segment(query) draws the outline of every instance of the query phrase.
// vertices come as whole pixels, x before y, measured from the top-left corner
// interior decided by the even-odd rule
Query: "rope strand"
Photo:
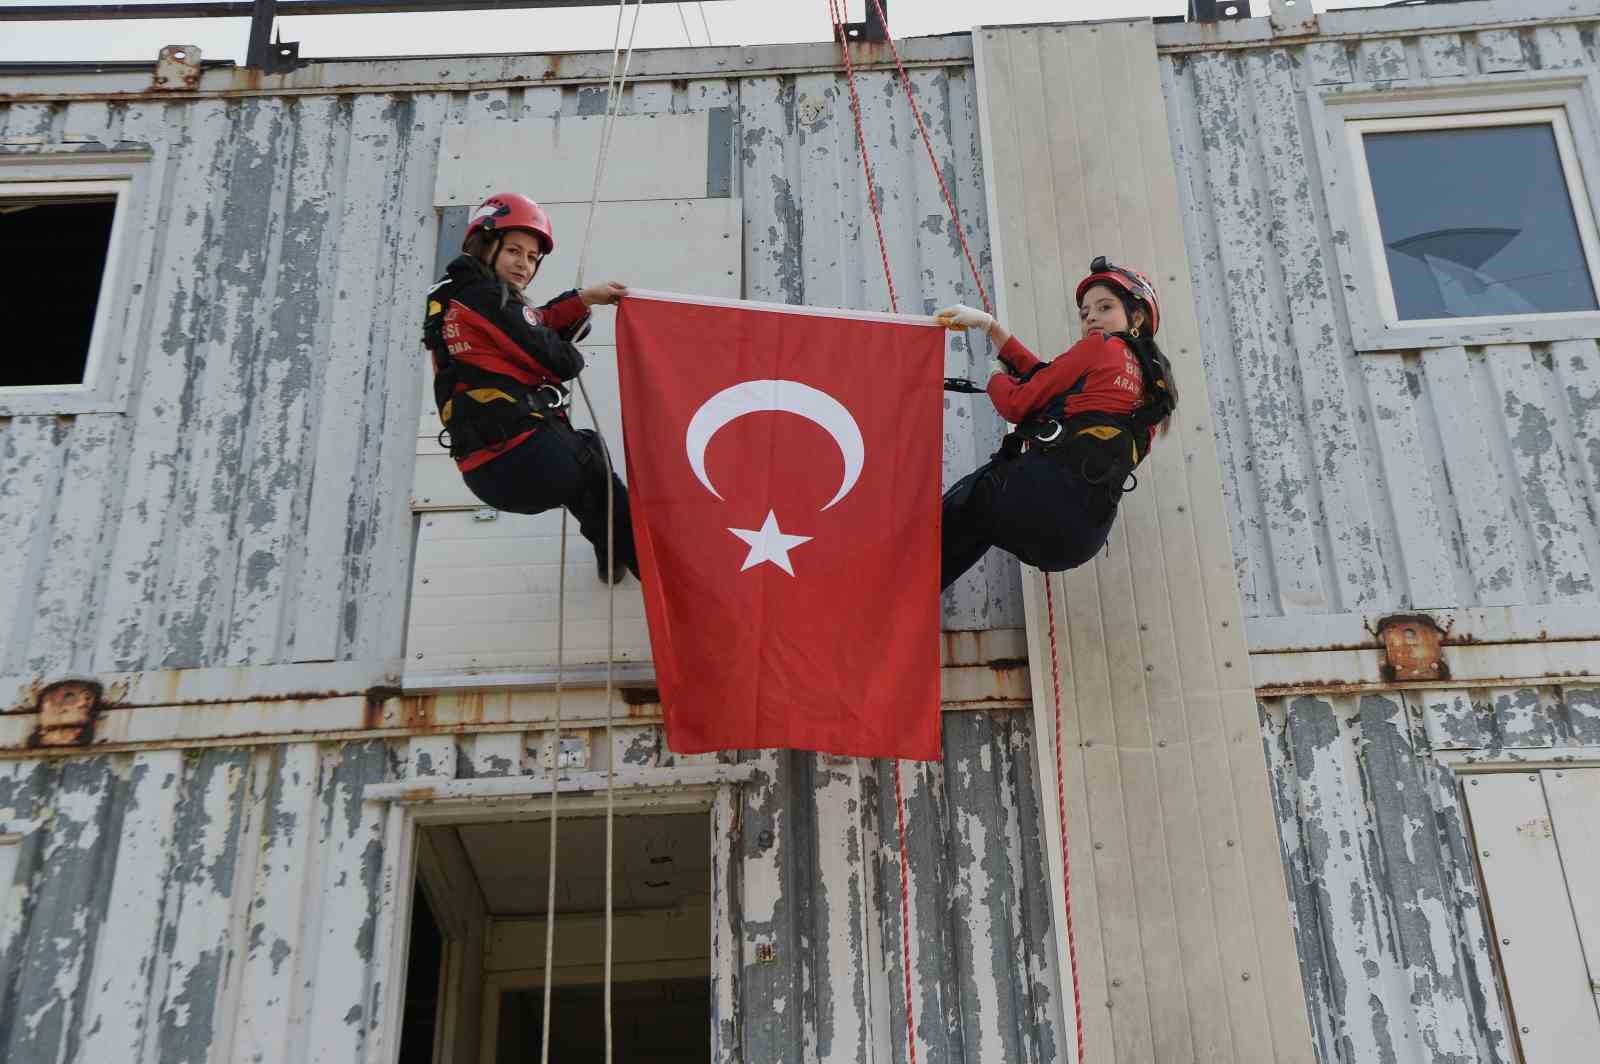
[[[865,174],[871,214],[877,237],[892,312],[898,312],[897,301],[885,240],[881,224],[879,206],[868,149],[865,141],[861,109],[849,47],[839,0],[828,0],[833,27],[845,63],[857,141]]]
[[[909,858],[906,827],[906,811],[902,783],[902,761],[895,759],[895,792],[899,842],[904,987],[907,1022],[907,1042],[908,1064],[916,1064],[915,1027],[913,1005],[913,984],[910,941],[911,935],[909,869]]]
[[[942,171],[935,157],[932,145],[919,108],[914,98],[908,74],[899,54],[892,33],[888,41],[909,106],[927,153],[930,164],[939,186],[952,223],[986,312],[992,313],[993,309],[966,237],[965,231]],[[880,0],[870,0],[882,24],[887,27],[887,21]]]
[[[1066,934],[1070,963],[1078,1064],[1085,1064],[1085,1036],[1083,1024],[1081,989],[1070,892],[1070,862],[1067,827],[1063,751],[1063,716],[1055,618],[1051,574],[1044,575],[1054,697],[1054,734],[1058,814],[1061,843]]]
[[[557,647],[553,726],[550,775],[551,781],[549,844],[549,874],[547,892],[543,1001],[541,1024],[541,1064],[549,1064],[554,930],[556,919],[556,900],[558,828],[558,800],[561,764],[561,732],[564,682],[564,612],[565,566],[567,550],[567,511],[562,507],[558,570],[557,625]]]

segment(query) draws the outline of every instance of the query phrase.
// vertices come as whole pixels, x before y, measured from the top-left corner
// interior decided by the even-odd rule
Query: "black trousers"
[[[1047,451],[1031,450],[1015,457],[998,457],[956,483],[944,496],[942,507],[941,589],[947,588],[982,559],[989,549],[999,547],[1041,570],[1054,572],[1074,568],[1090,560],[1105,544],[1116,516],[1116,505],[1105,488],[1092,485]]]
[[[600,570],[604,575],[607,546],[606,513],[606,465],[598,436],[591,430],[575,430],[565,420],[550,419],[521,444],[464,474],[465,485],[487,506],[512,513],[535,514],[564,505],[577,521],[581,534],[593,545]],[[615,475],[611,476],[614,556],[618,564],[637,575],[638,570],[626,488]]]

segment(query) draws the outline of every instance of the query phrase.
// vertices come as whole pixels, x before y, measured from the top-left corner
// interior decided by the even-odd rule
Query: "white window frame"
[[[1328,152],[1325,168],[1334,245],[1344,284],[1353,343],[1358,352],[1401,351],[1429,347],[1541,342],[1600,337],[1600,310],[1432,319],[1399,319],[1363,140],[1364,133],[1432,129],[1486,128],[1522,124],[1551,124],[1574,216],[1596,294],[1600,297],[1600,238],[1595,221],[1600,215],[1600,122],[1593,76],[1495,75],[1493,81],[1473,80],[1443,87],[1436,84],[1414,90],[1328,87],[1313,96],[1312,119]]]
[[[147,157],[141,155],[86,158],[79,156],[55,160],[32,155],[0,160],[0,201],[22,197],[55,198],[114,195],[116,200],[90,341],[81,382],[69,385],[0,386],[0,417],[125,411],[136,339],[124,327],[135,304],[133,283],[138,241],[132,235],[146,195]]]

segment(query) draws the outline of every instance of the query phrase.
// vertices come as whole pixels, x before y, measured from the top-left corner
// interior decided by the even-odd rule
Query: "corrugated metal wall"
[[[40,163],[52,151],[149,150],[152,180],[142,213],[130,227],[138,245],[130,311],[118,327],[115,358],[133,362],[135,389],[127,414],[0,418],[0,539],[13,546],[0,570],[0,676],[400,657],[412,532],[408,503],[418,405],[420,294],[432,280],[437,222],[432,200],[441,134],[446,123],[514,123],[517,118],[603,111],[604,88],[575,85],[463,91],[0,103],[0,151]],[[783,75],[642,81],[629,88],[623,112],[736,108],[734,194],[745,198],[746,295],[756,299],[880,309],[888,305],[857,152],[834,48],[785,49]],[[919,310],[976,298],[923,148],[893,76],[880,70],[860,75],[865,124],[903,308]],[[975,100],[966,50],[935,39],[926,48],[945,63],[915,69],[912,81],[983,270],[988,260]],[[1021,627],[1018,575],[997,557],[945,598],[947,628]],[[998,440],[1000,424],[988,405],[953,396],[946,425],[946,476],[964,475]],[[313,85],[347,76],[393,81],[394,64],[331,65],[301,75]],[[743,51],[685,54],[715,69]],[[954,340],[949,371],[966,373],[970,355]],[[71,79],[71,92],[94,92],[93,76]],[[509,81],[511,60],[485,65]],[[49,91],[43,77],[24,82],[30,93]],[[436,76],[431,67],[406,80],[423,84]]]
[[[1509,1064],[1520,1059],[1498,987],[1489,912],[1481,890],[1457,768],[1466,757],[1537,761],[1559,756],[1564,748],[1600,741],[1600,692],[1591,685],[1538,686],[1308,694],[1267,698],[1262,704],[1267,747],[1299,929],[1305,980],[1322,1061],[1346,1064],[1396,1061]]]
[[[1326,154],[1342,149],[1316,134],[1309,99],[1322,90],[1474,85],[1492,93],[1496,77],[1519,72],[1594,73],[1596,26],[1549,8],[1550,23],[1462,32],[1448,25],[1495,18],[1535,20],[1520,4],[1463,4],[1396,12],[1320,15],[1323,32],[1349,35],[1283,46],[1209,45],[1188,28],[1158,29],[1166,98],[1235,560],[1254,650],[1273,649],[1269,670],[1288,676],[1297,649],[1306,693],[1265,697],[1260,705],[1319,1056],[1325,1063],[1516,1061],[1454,759],[1555,758],[1596,743],[1591,692],[1551,685],[1504,688],[1485,678],[1447,691],[1395,690],[1315,660],[1317,645],[1377,646],[1360,619],[1405,608],[1594,603],[1600,454],[1600,354],[1591,340],[1356,355],[1335,243],[1349,239],[1329,215]],[[1510,641],[1591,634],[1575,612],[1558,635],[1530,610],[1497,626]]]
[[[393,987],[377,978],[388,806],[362,798],[367,785],[387,779],[539,775],[540,732],[181,750],[0,762],[0,830],[24,830],[11,894],[0,902],[0,1057],[15,1062],[353,1061],[362,1059]],[[714,841],[739,941],[730,945],[734,1015],[717,1014],[722,1060],[904,1061],[905,1004],[894,783],[890,764],[782,753],[759,758],[756,779],[742,788],[732,834]],[[1050,920],[1028,714],[1002,711],[946,715],[944,762],[906,768],[914,1000],[918,1059],[932,1062],[1061,1060],[1054,1013]],[[616,737],[630,769],[672,764],[655,726],[631,726]],[[774,945],[774,962],[757,961],[752,942]]]
[[[1418,350],[1395,356],[1355,356],[1334,243],[1346,239],[1330,218],[1321,159],[1340,146],[1317,143],[1307,98],[1324,86],[1405,88],[1473,82],[1492,92],[1494,78],[1519,71],[1594,72],[1596,23],[1567,23],[1533,28],[1410,35],[1233,50],[1167,53],[1163,77],[1184,204],[1189,249],[1241,593],[1249,617],[1562,601],[1600,604],[1592,570],[1600,563],[1596,497],[1600,476],[1600,355],[1593,341]],[[1361,30],[1361,15],[1347,12],[1345,20],[1339,27]],[[1457,20],[1485,18],[1468,4]]]

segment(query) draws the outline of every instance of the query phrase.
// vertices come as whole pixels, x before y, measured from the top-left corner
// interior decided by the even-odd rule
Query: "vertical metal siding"
[[[1378,355],[1355,355],[1335,247],[1347,238],[1330,217],[1325,186],[1326,153],[1342,149],[1318,140],[1306,101],[1323,86],[1359,88],[1476,84],[1492,93],[1495,74],[1595,70],[1595,23],[1300,42],[1289,46],[1176,50],[1164,55],[1162,72],[1238,581],[1248,616],[1258,622],[1306,614],[1294,636],[1312,648],[1324,618],[1416,608],[1596,602],[1599,363],[1595,340],[1437,348]],[[1539,688],[1315,693],[1262,699],[1262,721],[1319,1058],[1327,1063],[1517,1060],[1505,1014],[1453,754],[1561,757],[1563,749],[1596,743],[1592,689]],[[1403,15],[1383,13],[1391,31]]]
[[[28,824],[0,946],[0,1052],[12,1061],[348,1061],[361,1059],[388,992],[375,975],[387,806],[362,799],[367,784],[394,778],[535,775],[542,735],[533,732],[116,754],[0,763],[0,824]],[[730,846],[737,888],[729,895],[741,941],[774,943],[777,963],[757,962],[752,950],[726,943],[735,975],[734,1014],[715,1017],[742,1060],[902,1061],[905,1053],[900,890],[892,764],[796,754],[761,754],[757,781],[745,787]],[[1049,913],[1028,714],[1004,711],[947,714],[944,762],[906,767],[914,1002],[919,1059],[935,1062],[1061,1060],[1052,1022]],[[671,764],[656,727],[634,725],[618,744],[631,768]]]
[[[1323,154],[1340,147],[1317,143],[1305,100],[1321,85],[1411,87],[1474,81],[1493,92],[1492,74],[1514,71],[1594,71],[1596,23],[1172,54],[1164,56],[1163,78],[1181,184],[1192,270],[1240,587],[1250,618],[1450,606],[1600,601],[1592,574],[1600,559],[1595,485],[1600,483],[1600,357],[1593,340],[1424,349],[1395,356],[1355,356],[1334,248],[1344,237],[1330,219],[1320,166]]]
[[[114,357],[134,363],[135,388],[126,414],[0,418],[0,535],[19,547],[0,573],[0,676],[399,657],[411,535],[408,507],[420,353],[417,296],[431,279],[436,223],[431,194],[445,123],[513,124],[521,115],[582,114],[603,106],[603,89],[569,86],[446,93],[262,96],[239,99],[0,104],[0,136],[32,139],[28,152],[67,144],[150,151],[151,189],[129,236],[138,243],[135,290]],[[623,112],[736,108],[736,194],[744,196],[747,295],[759,299],[881,309],[888,306],[844,82],[835,70],[781,76],[641,83],[629,90]],[[918,312],[977,298],[903,95],[891,73],[860,75],[864,123],[903,309]],[[915,70],[912,85],[981,268],[988,266],[975,100],[968,65]],[[944,599],[947,629],[1021,627],[1016,567],[996,555]],[[945,431],[946,479],[962,476],[993,449],[1002,427],[986,404],[952,396]],[[961,336],[951,338],[946,371],[964,376],[983,365]]]

